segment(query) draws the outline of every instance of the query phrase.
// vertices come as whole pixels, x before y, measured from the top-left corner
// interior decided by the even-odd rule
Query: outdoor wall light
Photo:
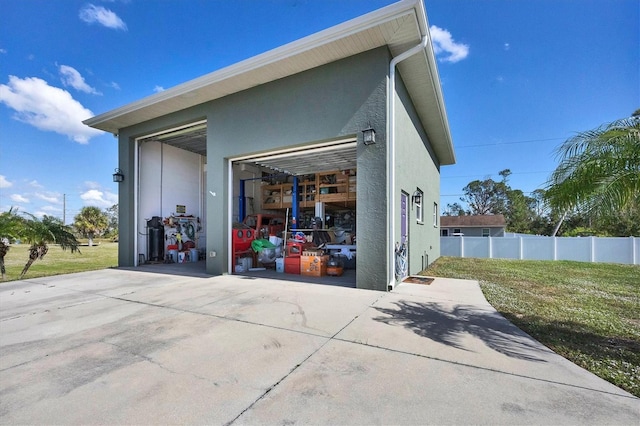
[[[411,199],[413,204],[420,204],[422,200],[422,192],[421,192],[418,190],[416,190],[412,195]]]
[[[363,143],[366,145],[371,145],[376,143],[375,138],[375,131],[369,124],[369,127],[363,130],[362,129],[363,137]]]
[[[119,183],[124,181],[124,175],[121,170],[122,169],[117,168],[116,167],[115,172],[113,175],[113,181]]]

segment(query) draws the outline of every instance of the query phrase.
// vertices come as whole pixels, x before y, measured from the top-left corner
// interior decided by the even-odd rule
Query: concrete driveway
[[[0,424],[490,424],[640,424],[640,400],[563,359],[535,341],[500,316],[485,300],[476,281],[437,279],[430,285],[404,284],[391,293],[237,276],[191,277],[114,269],[0,284]]]

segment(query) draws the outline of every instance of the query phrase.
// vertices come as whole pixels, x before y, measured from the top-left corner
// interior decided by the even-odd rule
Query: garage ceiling
[[[237,161],[237,163],[263,167],[276,172],[297,176],[335,170],[355,169],[357,165],[357,145],[355,140],[347,140],[293,150],[275,152],[254,156]],[[140,139],[141,142],[154,141],[163,143],[201,155],[206,156],[206,135],[207,131],[205,123],[153,135]]]
[[[243,164],[248,164],[265,167],[276,172],[297,176],[335,170],[357,169],[357,143],[353,141],[343,143],[324,146],[299,149],[299,150],[269,154],[242,160],[237,162]]]

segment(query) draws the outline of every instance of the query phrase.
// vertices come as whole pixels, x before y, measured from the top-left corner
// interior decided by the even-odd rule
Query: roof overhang
[[[423,36],[430,36],[426,14],[422,0],[404,0],[333,27],[213,72],[84,121],[88,126],[115,134],[119,133],[121,129],[292,75],[386,45],[394,57],[418,44]],[[444,165],[455,163],[455,157],[432,44],[428,43],[424,50],[399,64],[398,68],[440,163]]]

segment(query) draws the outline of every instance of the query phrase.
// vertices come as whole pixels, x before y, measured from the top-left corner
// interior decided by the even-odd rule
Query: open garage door
[[[273,278],[289,279],[318,280],[328,284],[355,286],[355,246],[354,242],[357,199],[356,181],[357,177],[357,142],[355,138],[351,138],[306,146],[273,151],[234,159],[232,163],[234,188],[232,202],[233,231],[231,272],[267,275]],[[283,248],[272,255],[286,265],[279,267],[278,262],[267,256],[254,255],[251,251],[242,253],[240,248],[246,248],[248,242],[237,240],[241,229],[248,230],[247,226],[251,226],[255,238],[264,239],[274,234],[284,240]],[[324,253],[311,266],[312,271],[305,271],[305,258],[301,255],[305,248],[321,247],[316,251]],[[246,271],[248,262],[260,270]],[[290,247],[292,238],[297,238],[300,243]],[[278,223],[285,223],[281,229]],[[283,234],[283,227],[289,232]]]

